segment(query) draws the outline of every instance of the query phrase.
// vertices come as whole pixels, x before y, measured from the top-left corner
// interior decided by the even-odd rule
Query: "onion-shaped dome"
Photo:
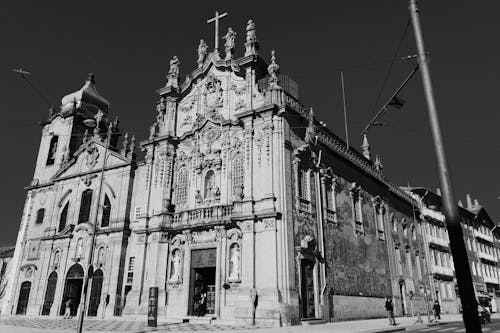
[[[77,91],[72,93],[68,94],[62,98],[61,105],[61,111],[64,112],[75,109],[79,109],[85,111],[95,113],[99,110],[105,113],[107,113],[109,109],[110,105],[108,101],[97,92],[95,85],[95,77],[93,73],[90,73],[83,87]]]

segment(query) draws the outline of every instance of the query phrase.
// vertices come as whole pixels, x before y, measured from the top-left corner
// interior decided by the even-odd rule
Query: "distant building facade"
[[[280,74],[274,51],[268,64],[258,54],[258,43],[253,22],[248,21],[243,57],[234,57],[235,35],[231,28],[226,35],[224,58],[218,50],[209,53],[204,41],[199,42],[197,67],[181,83],[179,58],[172,58],[166,84],[158,90],[159,100],[149,137],[140,143],[145,159],[136,161],[135,138],[120,134],[117,123],[109,119],[109,104],[96,90],[94,77],[90,76],[81,89],[64,97],[59,108],[53,112],[43,126],[39,153],[33,181],[27,188],[27,196],[13,261],[12,282],[4,312],[21,315],[61,316],[66,300],[72,300],[72,311],[75,315],[82,298],[83,279],[91,264],[93,273],[89,289],[86,315],[99,318],[118,316],[144,318],[147,312],[149,287],[159,287],[159,319],[165,322],[189,319],[198,314],[201,295],[206,295],[206,318],[222,323],[242,322],[278,325],[289,325],[312,319],[336,320],[385,316],[384,297],[393,296],[397,315],[425,313],[430,290],[429,277],[434,266],[444,268],[443,257],[432,267],[426,261],[432,249],[425,238],[427,218],[422,223],[418,199],[387,181],[379,157],[372,161],[368,139],[364,139],[362,154],[348,146],[314,117],[314,113],[299,102],[297,84]]]
[[[500,272],[498,267],[499,253],[499,242],[500,236],[495,224],[488,215],[484,207],[480,206],[477,200],[473,203],[469,195],[467,195],[465,207],[460,201],[458,206],[467,254],[477,300],[483,305],[491,308],[495,313],[498,309],[497,296],[499,292]],[[423,219],[422,225],[424,229],[425,241],[428,245],[429,259],[432,275],[430,282],[432,290],[431,297],[439,301],[444,311],[454,313],[458,311],[460,306],[457,293],[455,273],[449,245],[449,240],[441,205],[441,197],[439,193],[435,193],[424,188],[412,188],[410,192],[415,193]]]

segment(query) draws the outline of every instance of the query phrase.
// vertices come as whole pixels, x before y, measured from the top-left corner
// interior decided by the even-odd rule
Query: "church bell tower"
[[[110,106],[109,102],[97,92],[95,85],[95,76],[91,72],[82,88],[75,92],[68,94],[62,98],[61,105],[50,112],[49,118],[42,125],[42,135],[33,181],[32,185],[46,182],[51,179],[62,166],[69,161],[75,152],[90,136],[102,136],[106,134],[109,125],[108,114]],[[113,141],[110,145],[114,146]]]

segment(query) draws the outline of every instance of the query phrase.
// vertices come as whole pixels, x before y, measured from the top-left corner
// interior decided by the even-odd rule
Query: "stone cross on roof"
[[[210,23],[215,22],[215,51],[218,51],[218,43],[219,35],[218,37],[219,23],[219,19],[220,19],[228,15],[228,13],[226,12],[222,14],[219,15],[219,13],[217,10],[214,17],[207,20],[207,23]]]

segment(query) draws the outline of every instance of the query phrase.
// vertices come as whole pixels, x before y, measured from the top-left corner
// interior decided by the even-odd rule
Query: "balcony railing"
[[[297,199],[298,207],[299,211],[310,213],[311,211],[311,206],[310,201],[307,200],[303,198],[299,197],[297,197]]]
[[[216,206],[203,208],[199,208],[176,213],[173,214],[171,218],[171,222],[174,227],[182,225],[194,225],[207,223],[219,221],[229,221],[231,217],[233,209],[233,205],[225,205],[223,206]]]
[[[336,222],[336,216],[335,218],[336,213],[335,211],[328,209],[326,209],[326,218],[328,222]]]
[[[431,243],[435,244],[439,246],[448,248],[449,247],[449,243],[448,240],[435,236],[427,234],[428,240],[428,242]]]
[[[499,279],[495,277],[491,277],[485,276],[484,278],[484,282],[486,283],[499,284]]]
[[[477,251],[478,257],[489,261],[492,262],[497,262],[497,260],[495,256],[481,251]]]
[[[453,270],[454,269],[450,268],[436,265],[432,265],[432,272],[435,273],[439,274],[453,277],[454,275]]]
[[[474,229],[474,231],[473,233],[476,238],[480,238],[485,240],[491,243],[493,243],[493,236],[482,232],[478,230]]]

